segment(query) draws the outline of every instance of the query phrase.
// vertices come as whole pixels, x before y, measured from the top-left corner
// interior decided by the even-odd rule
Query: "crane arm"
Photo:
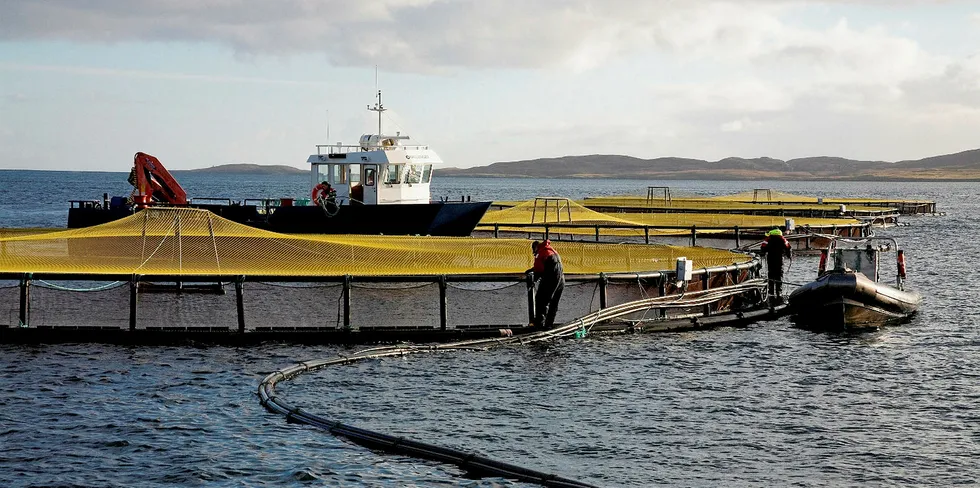
[[[134,157],[134,164],[132,177],[130,181],[134,186],[133,197],[134,201],[143,206],[156,202],[180,205],[188,204],[186,193],[171,174],[156,157],[139,151]]]

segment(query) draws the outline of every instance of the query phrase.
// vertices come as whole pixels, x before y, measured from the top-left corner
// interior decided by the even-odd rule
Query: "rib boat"
[[[316,145],[316,154],[309,155],[311,198],[249,199],[238,201],[187,198],[186,193],[156,157],[141,152],[136,154],[130,180],[135,189],[128,198],[103,196],[103,200],[76,200],[71,202],[68,219],[68,228],[88,227],[120,219],[148,206],[185,206],[206,209],[231,220],[255,227],[283,233],[469,236],[492,202],[448,201],[431,201],[430,186],[434,168],[443,163],[440,157],[426,145],[408,144],[409,137],[397,132],[393,135],[382,132],[382,115],[385,110],[379,90],[376,103],[367,109],[378,113],[378,132],[362,135],[357,144]]]
[[[909,318],[917,311],[921,298],[918,294],[905,290],[906,271],[904,250],[899,249],[895,239],[883,237],[871,237],[859,240],[835,239],[827,250],[822,251],[817,279],[794,290],[789,296],[788,309],[794,323],[809,328],[835,330],[875,329],[883,325],[900,322]],[[882,256],[893,251],[896,255],[896,281],[894,287],[880,281],[880,261]],[[832,269],[826,270],[828,262],[832,263]]]

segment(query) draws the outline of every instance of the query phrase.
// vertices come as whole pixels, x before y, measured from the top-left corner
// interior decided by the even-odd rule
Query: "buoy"
[[[828,250],[821,250],[818,271],[818,275],[823,275],[826,271],[826,267],[828,256]]]
[[[898,274],[902,279],[906,279],[906,265],[905,261],[904,250],[897,250],[897,258]]]

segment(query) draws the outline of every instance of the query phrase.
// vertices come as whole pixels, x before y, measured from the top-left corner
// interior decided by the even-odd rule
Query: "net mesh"
[[[633,224],[630,220],[625,219],[591,210],[578,203],[565,199],[540,198],[519,203],[510,208],[487,212],[481,220],[481,225],[506,224],[565,223],[570,222],[588,224]]]
[[[740,194],[716,197],[684,198],[674,198],[667,200],[660,198],[649,199],[643,196],[615,196],[586,198],[583,203],[591,207],[609,207],[665,209],[688,209],[706,211],[729,211],[733,210],[746,211],[779,209],[800,212],[811,211],[815,212],[824,211],[833,212],[839,208],[838,204],[846,200],[824,201],[823,205],[816,202],[816,198],[812,198],[812,203],[808,203],[812,197],[802,197],[786,194],[786,199],[759,195],[753,199],[753,191]],[[879,206],[861,206],[860,202],[875,203],[884,203],[884,201],[856,199],[847,207],[853,211],[880,213],[896,210]],[[782,192],[772,192],[773,196]]]
[[[564,224],[614,226],[619,225],[649,226],[649,235],[687,235],[691,226],[698,226],[701,233],[728,232],[735,226],[745,229],[768,229],[785,224],[785,217],[778,216],[734,214],[690,213],[635,213],[612,215],[591,210],[576,202],[568,201],[543,205],[540,199],[520,203],[510,208],[488,212],[481,221],[478,230],[490,230],[493,225],[499,230],[517,232],[539,229],[543,230],[543,224]],[[837,226],[862,226],[861,221],[850,218],[827,218],[797,217],[793,219],[799,227],[807,226],[818,228]],[[643,236],[646,232],[641,228],[603,228],[601,233],[605,235],[626,236]],[[553,229],[555,233],[583,235],[594,234],[594,228],[563,228]],[[725,229],[702,229],[705,227],[722,227]],[[542,224],[540,228],[527,226]],[[638,197],[637,202],[646,202]]]
[[[204,210],[184,208],[150,208],[120,220],[94,227],[11,237],[0,239],[0,273],[53,273],[99,275],[110,274],[296,276],[359,276],[501,274],[521,273],[531,266],[532,259],[527,240],[436,237],[336,235],[287,235],[261,230],[224,219]],[[683,256],[693,260],[696,267],[709,267],[748,262],[751,258],[745,255],[709,248],[684,248],[661,245],[606,244],[561,241],[554,246],[562,257],[566,273],[579,274],[672,270],[677,257]]]
[[[0,327],[9,327],[19,325],[19,281],[0,280]]]
[[[742,192],[730,195],[710,197],[715,200],[746,202],[791,202],[816,203],[821,200],[816,197],[796,194],[770,189],[760,189]],[[865,198],[848,198],[834,197],[830,198],[824,197],[821,201],[826,204],[853,203],[859,204],[863,202],[871,204],[883,204],[912,205],[930,203],[934,202],[923,200],[904,200]]]

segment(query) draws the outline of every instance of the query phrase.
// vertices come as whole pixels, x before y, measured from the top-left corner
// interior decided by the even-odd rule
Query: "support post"
[[[707,291],[710,286],[710,273],[705,268],[702,278],[702,290]],[[709,303],[703,306],[703,315],[706,317],[711,315],[711,304]]]
[[[741,247],[740,238],[740,229],[738,225],[737,224],[734,228],[735,244],[736,249],[737,249]]]
[[[439,281],[440,305],[440,329],[443,331],[447,330],[448,318],[448,309],[447,286],[447,279],[445,275],[441,275]]]
[[[135,331],[137,323],[138,301],[139,275],[133,275],[130,282],[130,303],[129,326],[129,331]]]
[[[238,325],[238,331],[241,335],[245,333],[245,320],[244,313],[243,294],[244,276],[238,276],[235,283]]]
[[[646,244],[650,244],[649,228],[650,227],[645,225],[644,228],[645,242]]]
[[[499,238],[499,223],[495,223],[494,226],[494,238]]]
[[[599,295],[600,303],[600,310],[607,308],[607,287],[608,279],[604,273],[600,273],[599,280],[599,287],[600,297]]]
[[[534,277],[533,272],[529,272],[526,276],[527,293],[528,311],[528,319],[529,324],[534,322],[535,314],[535,307],[534,284]]]
[[[598,242],[600,241],[600,228],[599,224],[596,224],[595,227],[595,241]]]
[[[545,231],[544,236],[544,240],[549,240],[550,236],[550,226],[546,225],[544,227]]]
[[[32,273],[25,273],[20,283],[20,297],[19,320],[19,327],[28,327],[30,320],[30,289],[32,277]]]
[[[351,330],[351,287],[352,279],[351,275],[345,275],[343,283],[343,322],[345,330]]]
[[[660,278],[660,283],[658,289],[658,296],[663,297],[667,295],[666,291],[668,276],[664,274]],[[667,308],[659,308],[659,314],[662,319],[665,319],[667,316]]]
[[[692,225],[691,230],[691,243],[692,247],[697,246],[697,234],[696,225]]]

